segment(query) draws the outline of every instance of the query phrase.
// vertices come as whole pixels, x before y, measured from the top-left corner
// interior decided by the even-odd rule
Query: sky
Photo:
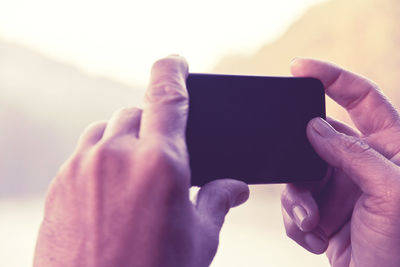
[[[200,1],[186,0],[129,0],[0,0],[0,39],[24,44],[59,60],[74,64],[89,73],[107,76],[122,81],[141,86],[146,84],[152,63],[157,59],[172,53],[176,53],[186,57],[192,72],[209,72],[222,56],[232,53],[250,54],[262,45],[276,38],[309,7],[325,0],[248,0],[244,1],[230,0],[204,0]]]

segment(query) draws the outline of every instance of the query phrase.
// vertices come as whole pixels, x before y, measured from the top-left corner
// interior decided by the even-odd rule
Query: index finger
[[[392,126],[399,123],[399,114],[386,98],[379,90],[377,85],[371,81],[363,77],[345,70],[333,64],[311,59],[295,59],[291,65],[291,69],[294,76],[307,77],[313,77],[319,79],[325,86],[327,95],[331,97],[336,102],[347,110],[357,128],[365,135],[369,135],[391,127]]]
[[[145,97],[145,105],[143,109],[141,127],[139,137],[173,138],[185,138],[186,123],[188,111],[188,95],[185,84],[188,71],[188,66],[186,60],[179,56],[170,56],[155,62],[152,68],[150,82]]]

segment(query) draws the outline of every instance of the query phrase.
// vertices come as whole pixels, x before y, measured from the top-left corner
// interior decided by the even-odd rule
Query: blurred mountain
[[[109,118],[113,111],[124,106],[141,105],[143,96],[143,89],[134,88],[103,77],[96,77],[85,73],[75,67],[49,58],[39,53],[22,46],[0,40],[0,192],[0,196],[19,195],[43,193],[60,165],[73,150],[77,139],[85,127],[93,121]]]
[[[400,79],[400,32],[398,28],[398,20],[400,16],[400,0],[331,0],[317,5],[308,10],[304,15],[290,26],[285,33],[272,43],[266,44],[250,55],[235,54],[224,57],[215,67],[214,72],[220,73],[241,74],[272,75],[289,75],[289,63],[293,57],[311,57],[331,61],[353,71],[361,74],[377,82],[385,94],[389,96],[395,106],[400,107],[400,93],[399,89]],[[341,108],[329,101],[327,105],[328,113],[348,122],[348,118]]]

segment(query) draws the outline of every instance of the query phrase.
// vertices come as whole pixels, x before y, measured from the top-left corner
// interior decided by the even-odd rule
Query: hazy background
[[[77,138],[86,125],[95,120],[107,119],[115,109],[124,106],[141,105],[150,67],[154,60],[172,53],[179,53],[188,59],[191,71],[267,75],[289,75],[288,63],[295,56],[315,57],[335,62],[375,80],[398,107],[400,103],[398,87],[400,80],[400,64],[398,20],[400,16],[400,2],[396,0],[297,0],[197,1],[181,0],[163,1],[37,0],[0,0],[0,267],[30,266],[46,188],[59,166],[73,150]],[[314,256],[301,249],[285,236],[280,213],[279,196],[280,186],[252,186],[249,203],[231,211],[222,232],[222,242],[212,267],[271,266],[329,266],[325,256]],[[341,109],[328,102],[328,114],[347,120]]]

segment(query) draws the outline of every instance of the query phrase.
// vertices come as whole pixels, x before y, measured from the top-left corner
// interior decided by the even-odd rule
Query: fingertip
[[[174,139],[181,143],[184,139],[188,113],[188,92],[186,88],[186,80],[188,73],[188,65],[185,59],[179,56],[169,56],[155,62],[152,67],[150,80],[148,88],[145,94],[145,98],[142,118],[139,136],[152,136],[158,139],[161,136]]]
[[[187,102],[186,80],[188,73],[188,65],[185,59],[179,56],[169,56],[156,61],[153,65],[151,70],[151,74],[149,86],[145,96],[146,102],[154,103],[160,100],[166,101],[170,98],[179,102]]]
[[[291,63],[291,73],[296,77],[311,77],[319,79],[323,83],[325,88],[333,82],[329,79],[326,77],[336,76],[340,69],[335,64],[328,62],[310,58],[295,58]]]
[[[307,135],[309,138],[314,136],[315,133],[316,135],[315,128],[313,127],[315,123],[317,123],[316,121],[321,119],[320,117],[316,117],[312,119],[307,123],[306,130]]]
[[[186,78],[188,74],[189,68],[187,60],[183,57],[177,54],[172,54],[168,56],[158,60],[153,64],[151,71],[152,77],[157,77],[164,74],[179,74]]]
[[[140,123],[142,112],[141,108],[133,107],[124,107],[119,109],[114,112],[111,118],[108,122],[108,124],[103,134],[103,139],[112,138],[123,135],[128,134],[133,136],[138,137],[138,133],[140,128]]]
[[[218,205],[221,205],[221,202],[227,201],[227,203],[222,203],[227,205],[230,208],[244,203],[249,197],[250,192],[247,184],[241,181],[230,179],[219,179],[213,181],[206,184],[201,187],[199,192],[200,196],[211,196],[212,200]],[[218,196],[222,196],[221,198]]]
[[[286,213],[296,225],[300,231],[305,232],[309,232],[313,230],[318,226],[320,218],[318,206],[313,197],[311,191],[306,188],[302,188],[294,185],[295,184],[288,184],[282,193],[281,200],[283,208]]]
[[[308,123],[306,129],[306,135],[309,141],[315,150],[315,145],[319,143],[318,142],[321,138],[319,134],[316,132],[314,127],[313,126],[315,122],[318,118],[312,118]]]
[[[328,246],[329,240],[325,234],[318,228],[317,228],[310,232],[305,232],[301,231],[287,213],[284,210],[283,217],[286,233],[287,236],[301,246],[310,252],[316,254],[320,254],[325,252]]]
[[[232,196],[233,201],[231,203],[231,207],[235,207],[240,205],[244,203],[249,199],[250,193],[249,186],[245,183],[242,181],[231,179],[218,179],[207,184],[208,187],[220,188],[221,189],[229,191]]]
[[[329,239],[327,236],[321,229],[318,228],[311,232],[304,235],[304,244],[306,249],[313,253],[318,255],[324,253],[328,247],[329,243]]]
[[[291,211],[294,221],[301,231],[303,231],[303,232],[311,230],[312,229],[305,229],[305,225],[306,226],[310,225],[306,223],[308,221],[309,215],[305,208],[300,205],[297,204],[292,207]]]
[[[232,206],[232,207],[236,207],[241,205],[245,203],[249,199],[250,193],[250,191],[247,185],[248,184],[245,184],[247,189],[245,189],[241,192],[243,193],[238,194],[235,201]]]
[[[316,137],[321,137],[325,138],[334,136],[339,133],[326,121],[323,118],[317,117],[309,121],[307,125],[307,134],[310,135],[315,138]]]
[[[295,76],[303,76],[305,72],[306,74],[307,67],[310,61],[313,61],[310,59],[299,57],[294,57],[290,63],[290,67],[291,73]]]
[[[236,180],[228,179],[218,179],[220,180],[215,180],[201,187],[197,198],[196,207],[198,211],[216,225],[218,226],[222,226],[225,216],[233,206],[234,207],[244,203],[248,198],[249,194],[249,190],[248,185],[244,183]]]

